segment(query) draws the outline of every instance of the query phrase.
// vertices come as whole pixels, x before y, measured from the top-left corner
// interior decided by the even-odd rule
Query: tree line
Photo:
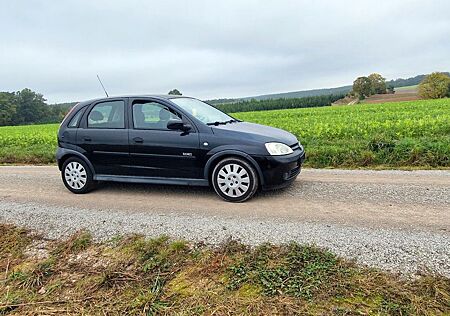
[[[0,126],[13,125],[21,125],[43,123],[51,123],[61,121],[67,112],[73,104],[52,105],[48,105],[43,95],[26,88],[20,91],[14,92],[0,92]]]
[[[395,88],[400,87],[417,85],[421,83],[427,76],[428,75],[423,74],[422,75],[418,75],[414,77],[408,78],[406,79],[400,78],[393,80],[387,81],[386,83],[388,87],[391,86]],[[442,72],[448,76],[450,76],[450,72]]]
[[[315,107],[330,106],[334,102],[344,97],[344,94],[332,94],[328,95],[314,96],[298,98],[285,98],[261,100],[249,100],[232,103],[219,104],[213,105],[217,108],[227,113],[239,112],[258,111],[266,110],[287,109],[300,108]]]

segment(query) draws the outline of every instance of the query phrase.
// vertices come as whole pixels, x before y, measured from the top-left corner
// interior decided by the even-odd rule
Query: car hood
[[[298,142],[297,138],[292,134],[288,132],[281,129],[276,128],[263,125],[245,122],[238,122],[236,123],[231,123],[224,125],[214,126],[212,127],[214,134],[221,135],[228,135],[233,137],[244,138],[244,136],[246,140],[251,140],[261,142],[280,142],[290,146],[294,145]]]

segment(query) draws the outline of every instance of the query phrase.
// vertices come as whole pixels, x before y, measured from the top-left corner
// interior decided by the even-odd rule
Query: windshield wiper
[[[213,122],[205,123],[208,125],[213,125],[217,126],[219,125],[223,125],[227,124],[228,121],[220,122],[221,121],[217,121]]]
[[[224,121],[222,122],[218,121],[207,123],[205,124],[209,125],[213,125],[215,126],[222,125],[226,125],[228,123],[234,123],[239,122],[241,121],[234,119],[230,119],[232,120]]]

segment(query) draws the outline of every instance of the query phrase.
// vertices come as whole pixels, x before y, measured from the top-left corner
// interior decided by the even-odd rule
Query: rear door
[[[170,105],[154,99],[135,99],[130,101],[131,105],[129,112],[130,135],[129,133],[131,164],[130,170],[133,176],[153,177],[176,178],[202,178],[198,161],[199,145],[199,136],[194,125],[192,130],[188,132],[169,130],[166,123],[171,119],[182,119],[187,122],[185,118],[174,110]]]
[[[99,101],[91,105],[84,115],[82,123],[77,133],[77,144],[85,150],[85,154],[92,163],[97,174],[110,175],[129,175],[128,166],[130,162],[129,153],[127,119],[127,113],[126,108],[127,102],[126,98],[114,99]]]

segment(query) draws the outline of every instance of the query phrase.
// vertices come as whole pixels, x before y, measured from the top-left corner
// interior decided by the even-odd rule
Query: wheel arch
[[[259,185],[264,185],[264,180],[262,171],[257,162],[251,156],[244,152],[236,150],[225,150],[217,153],[211,156],[208,160],[205,166],[204,173],[204,178],[211,182],[211,178],[213,170],[216,164],[220,161],[225,158],[232,157],[237,157],[245,160],[251,164],[255,169],[258,175]]]
[[[63,148],[59,148],[57,154],[57,158],[58,166],[59,170],[62,170],[63,165],[65,161],[71,157],[75,157],[80,159],[84,161],[88,166],[93,175],[95,175],[95,170],[92,164],[87,157],[80,153],[74,150],[67,149]]]

